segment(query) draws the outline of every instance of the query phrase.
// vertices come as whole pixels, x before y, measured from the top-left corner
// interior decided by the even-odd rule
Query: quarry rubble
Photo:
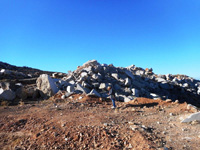
[[[11,101],[18,98],[23,99],[27,97],[18,93],[16,94],[19,88],[24,89],[23,91],[31,98],[39,98],[46,99],[56,94],[59,90],[64,91],[66,96],[70,93],[74,93],[78,94],[80,93],[96,95],[98,97],[104,98],[108,96],[106,90],[108,86],[112,86],[115,91],[117,101],[123,101],[127,102],[132,100],[138,97],[143,97],[155,99],[161,99],[163,100],[170,99],[173,101],[179,100],[179,102],[186,102],[198,106],[200,105],[200,81],[192,78],[185,75],[170,75],[172,74],[162,75],[154,74],[152,68],[148,69],[148,68],[145,69],[132,65],[128,67],[116,67],[111,64],[110,65],[98,63],[96,60],[90,60],[77,68],[76,70],[67,74],[59,73],[52,73],[52,76],[46,74],[41,74],[33,81],[36,82],[32,84],[32,92],[26,90],[27,86],[22,83],[17,83],[1,82],[0,87],[0,99],[5,100],[9,100]],[[5,69],[1,69],[1,76],[6,76],[9,74],[15,74],[15,76],[29,76],[15,71],[10,71]],[[3,85],[7,84],[6,90]],[[30,79],[26,79],[27,81]]]

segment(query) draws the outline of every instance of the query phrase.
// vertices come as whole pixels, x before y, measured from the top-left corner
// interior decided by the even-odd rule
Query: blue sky
[[[95,59],[102,63],[112,63],[116,66],[126,67],[132,64],[143,68],[152,67],[157,74],[185,74],[196,78],[200,78],[200,1],[198,0],[138,0],[39,0],[0,0],[0,61],[6,62],[19,66],[27,66],[52,71],[66,72],[69,70],[75,70],[77,66],[81,65],[88,60]]]

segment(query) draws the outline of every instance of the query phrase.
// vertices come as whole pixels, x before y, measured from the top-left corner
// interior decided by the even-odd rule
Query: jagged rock
[[[101,65],[95,60],[91,60],[83,64],[83,67],[92,66]]]
[[[134,75],[128,70],[125,70],[125,74],[133,80],[135,79]]]
[[[94,89],[88,94],[86,95],[90,96],[94,96],[101,97],[101,95]]]
[[[67,85],[66,91],[69,93],[71,93],[75,91],[74,85],[69,85],[68,87]]]
[[[83,81],[82,84],[83,87],[87,88],[91,88],[91,85],[85,81]]]
[[[99,81],[101,77],[100,75],[94,74],[92,76],[93,79]]]
[[[104,90],[102,89],[106,89],[106,84],[105,83],[101,83],[99,87],[99,89]]]
[[[55,83],[52,78],[48,75],[47,74],[43,74],[39,76],[36,82],[37,86],[37,89],[41,90],[40,91],[40,95],[44,98],[50,97],[57,93],[59,89],[57,87]]]
[[[85,88],[79,84],[77,84],[76,90],[83,92],[83,93],[87,94],[91,91],[87,88]]]
[[[131,84],[131,80],[128,78],[126,78],[125,81],[125,86],[130,86]]]
[[[15,92],[14,92],[10,89],[5,89],[5,90],[2,88],[0,88],[0,100],[6,100],[10,101],[15,99],[16,95]]]
[[[83,72],[79,75],[83,78],[88,76],[88,73],[86,72]]]
[[[112,73],[111,75],[114,79],[119,80],[119,75],[116,73]]]
[[[94,71],[92,71],[92,66],[87,66],[89,67],[84,68],[84,72],[85,71],[89,74],[90,74]]]

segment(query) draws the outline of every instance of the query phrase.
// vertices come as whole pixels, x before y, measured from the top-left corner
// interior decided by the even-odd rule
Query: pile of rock
[[[160,75],[154,74],[152,68],[147,68],[145,69],[137,67],[134,65],[125,68],[123,67],[116,67],[111,64],[110,65],[98,63],[96,60],[91,60],[78,67],[76,70],[67,74],[59,73],[53,73],[51,78],[49,74],[43,74],[38,77],[36,81],[36,85],[32,86],[28,88],[21,85],[16,88],[0,88],[0,99],[7,99],[12,100],[16,97],[23,99],[30,97],[34,98],[41,97],[46,99],[54,95],[60,90],[66,93],[62,98],[64,98],[74,93],[84,93],[88,95],[94,95],[98,97],[107,97],[107,87],[112,86],[116,93],[116,99],[120,101],[124,101],[126,102],[132,100],[136,97],[143,97],[157,99],[159,98],[164,100],[169,99],[174,101],[178,99],[181,103],[185,101],[191,104],[198,106],[200,105],[199,98],[200,100],[200,81],[194,79],[190,77],[183,75],[173,75],[169,74],[165,75]],[[5,95],[10,95],[8,99]]]
[[[108,86],[112,86],[116,92],[116,96],[117,100],[122,101],[128,101],[132,100],[136,97],[144,97],[157,99],[158,98],[165,100],[166,99],[188,101],[191,103],[198,105],[199,103],[196,99],[200,99],[200,81],[194,79],[187,76],[179,75],[173,75],[169,74],[165,75],[160,75],[154,74],[152,68],[148,69],[148,68],[144,69],[137,67],[134,65],[125,68],[121,67],[114,67],[113,65],[101,64],[95,60],[91,60],[78,67],[77,70],[70,73],[65,77],[61,79],[51,79],[50,76],[44,75],[40,76],[37,81],[38,89],[43,93],[44,97],[49,97],[53,95],[60,90],[66,90],[66,97],[72,93],[84,93],[90,95],[95,95],[99,97],[107,97],[107,92],[106,90]]]

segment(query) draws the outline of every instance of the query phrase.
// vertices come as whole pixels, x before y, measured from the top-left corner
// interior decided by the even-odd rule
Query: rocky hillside
[[[54,72],[44,71],[37,69],[29,67],[20,67],[16,66],[3,62],[0,61],[0,80],[3,79],[17,79],[32,78],[37,77],[41,74],[48,74],[50,75]]]

